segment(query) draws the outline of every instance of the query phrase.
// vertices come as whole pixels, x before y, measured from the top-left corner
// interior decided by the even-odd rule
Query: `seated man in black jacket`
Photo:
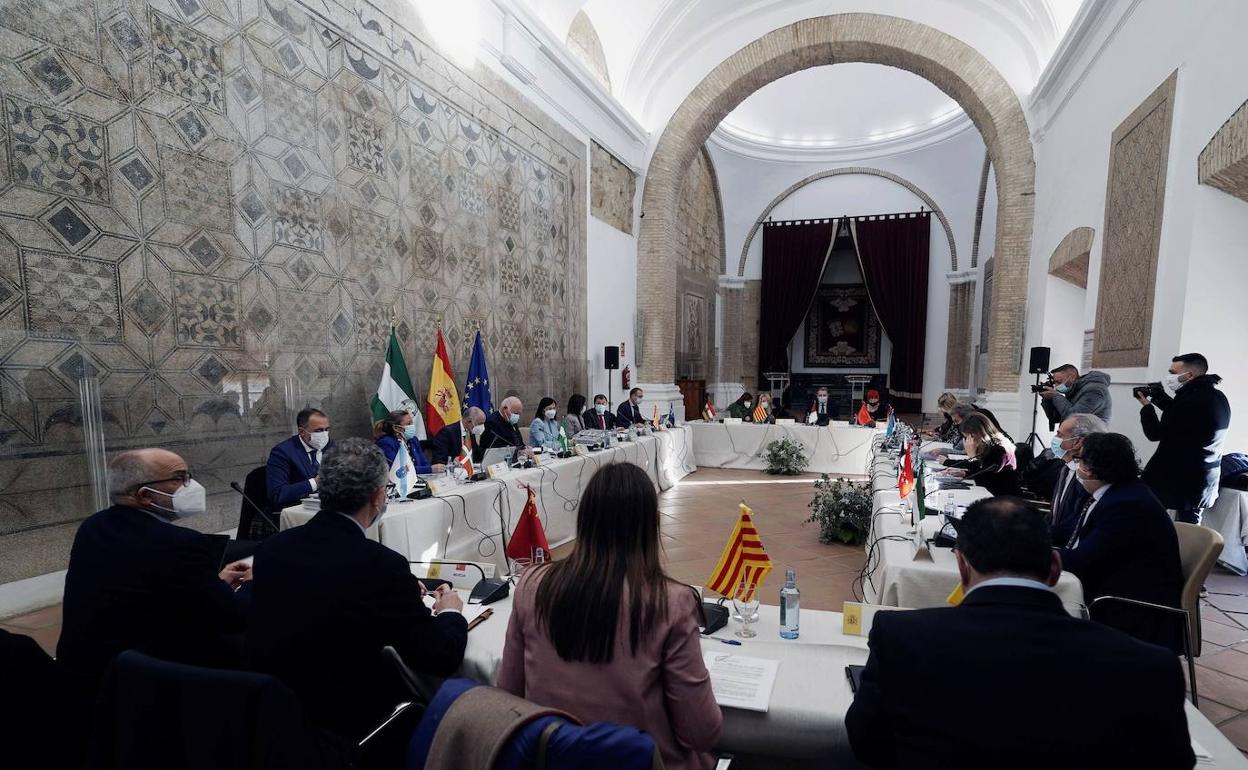
[[[431,463],[453,464],[466,445],[470,453],[475,457],[480,438],[484,433],[485,414],[479,407],[471,406],[464,410],[460,421],[443,427],[431,440],[428,456]]]
[[[1072,542],[1085,503],[1089,495],[1077,478],[1076,473],[1084,439],[1089,435],[1107,432],[1107,426],[1101,418],[1090,414],[1073,414],[1060,422],[1050,445],[1051,450],[1056,460],[1062,462],[1051,495],[1050,535],[1054,547],[1064,547]]]
[[[248,592],[234,591],[251,573],[243,562],[221,567],[228,538],[203,534],[174,523],[177,519],[205,511],[205,493],[181,457],[167,450],[151,448],[121,452],[109,462],[109,493],[114,505],[87,518],[77,531],[70,557],[64,595],[62,632],[57,647],[58,662],[88,688],[94,687],[115,655],[130,648],[169,661],[216,667],[237,666],[241,655],[241,635],[246,625]]]
[[[972,504],[959,525],[956,557],[965,596],[959,607],[876,613],[870,635],[870,656],[845,722],[849,740],[856,757],[875,768],[939,768],[1192,768],[1195,763],[1184,710],[1185,684],[1178,657],[1104,626],[1071,617],[1051,589],[1063,567],[1049,545],[1045,517],[1017,498],[990,498]]]
[[[582,416],[582,421],[586,429],[595,430],[610,430],[614,428],[616,423],[615,414],[611,411],[607,396],[598,393],[594,398],[594,404],[592,408],[586,410]]]
[[[364,439],[350,438],[327,452],[319,470],[321,509],[308,524],[278,533],[264,542],[255,555],[254,610],[246,641],[247,666],[278,677],[298,695],[314,722],[355,742],[361,739],[403,699],[396,675],[383,658],[382,647],[393,646],[412,669],[443,677],[453,674],[461,665],[468,635],[460,598],[452,591],[440,591],[431,612],[422,601],[424,590],[402,555],[366,537],[365,532],[385,510],[388,466],[380,449]]]
[[[527,447],[518,427],[523,409],[523,405],[519,397],[509,396],[502,401],[499,407],[486,418],[483,431],[474,454],[474,462],[480,462],[489,449],[507,447],[519,447],[525,455],[531,457],[533,453],[531,448]]]

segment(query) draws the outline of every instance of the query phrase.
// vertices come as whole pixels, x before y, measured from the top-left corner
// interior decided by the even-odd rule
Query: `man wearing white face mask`
[[[829,402],[829,395],[827,387],[819,387],[816,392],[816,398],[808,411],[807,419],[807,423],[812,425],[825,426],[833,419],[831,404]]]
[[[522,456],[532,459],[533,454],[532,450],[524,446],[524,441],[518,426],[523,408],[523,402],[516,396],[509,396],[502,401],[498,409],[487,417],[477,451],[480,456],[474,457],[474,462],[480,462],[489,449],[504,447],[523,447]]]
[[[58,662],[89,688],[94,687],[112,659],[123,650],[134,649],[165,660],[216,667],[236,667],[242,654],[239,640],[229,638],[245,629],[249,600],[248,592],[235,591],[252,573],[244,562],[221,566],[227,539],[172,524],[175,520],[205,511],[205,493],[180,455],[161,449],[140,449],[121,453],[110,460],[108,485],[112,506],[87,518],[77,531],[70,558],[64,595],[63,626],[57,649]]]
[[[486,414],[478,407],[473,406],[465,410],[460,421],[444,427],[433,439],[430,445],[430,459],[434,462],[451,464],[461,454],[463,447],[467,446],[475,462],[480,439],[485,429]]]
[[[1108,432],[1107,425],[1097,416],[1086,414],[1074,414],[1063,420],[1059,425],[1050,447],[1055,458],[1062,461],[1063,465],[1058,475],[1051,498],[1050,532],[1052,544],[1063,547],[1070,541],[1078,524],[1080,512],[1089,495],[1076,478],[1078,462],[1084,440],[1089,435]]]
[[[280,443],[271,450],[267,464],[267,490],[270,504],[278,509],[290,506],[317,490],[316,478],[323,453],[333,446],[330,437],[330,421],[327,415],[319,409],[308,407],[298,413],[296,420],[297,434]]]
[[[615,414],[610,411],[608,399],[604,394],[597,394],[594,398],[594,404],[593,408],[585,411],[582,417],[583,423],[587,429],[603,430],[613,429],[616,423]]]
[[[1137,391],[1136,397],[1141,403],[1141,423],[1145,437],[1159,443],[1143,472],[1143,478],[1167,509],[1173,512],[1177,521],[1199,525],[1202,510],[1212,505],[1216,498],[1220,478],[1223,447],[1231,416],[1231,410],[1226,396],[1215,387],[1222,381],[1218,375],[1208,373],[1208,362],[1203,355],[1194,353],[1174,357],[1163,381],[1164,387],[1174,393],[1173,398],[1154,386],[1147,395]],[[1163,410],[1159,419],[1156,409]]]

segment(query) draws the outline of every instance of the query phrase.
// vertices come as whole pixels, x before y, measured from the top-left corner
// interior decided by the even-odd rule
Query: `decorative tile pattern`
[[[241,347],[240,312],[237,301],[238,289],[234,281],[187,274],[175,274],[173,281],[175,302],[177,339],[179,344],[189,346],[235,348]]]
[[[224,114],[225,108],[222,74],[223,68],[221,48],[215,41],[191,27],[152,10],[150,16],[152,48],[152,77],[158,87],[197,105]]]
[[[9,134],[9,156],[15,180],[20,184],[58,194],[108,202],[110,197],[106,162],[107,152],[106,132],[103,125],[69,113],[10,97],[5,101]]]
[[[42,49],[16,61],[18,67],[55,102],[61,102],[81,89],[71,69],[55,49]]]
[[[80,339],[101,342],[118,342],[122,333],[117,269],[115,265],[101,261],[37,251],[22,251],[22,275],[26,293],[28,330],[34,336],[68,339]]]
[[[360,170],[385,177],[384,147],[381,128],[368,118],[347,112],[346,116],[348,161],[349,165]]]
[[[0,3],[0,25],[90,58],[95,57],[96,29],[97,16],[93,0],[59,0],[52,2],[45,0],[6,0]]]
[[[147,334],[154,334],[168,318],[172,309],[162,296],[150,282],[144,282],[134,291],[125,305],[129,318],[136,323]]]
[[[307,91],[274,75],[268,75],[263,80],[264,112],[267,131],[274,137],[308,148],[315,148],[317,120],[315,98]]]
[[[127,13],[123,12],[105,22],[104,29],[112,42],[125,57],[131,58],[140,53],[146,46],[145,38],[132,17]]]
[[[275,209],[274,238],[275,242],[322,253],[324,249],[324,237],[320,209],[321,197],[300,188],[279,188]]]
[[[318,297],[305,296],[299,301],[292,301],[283,308],[280,325],[279,338],[281,348],[289,350],[311,352],[317,352],[325,349],[327,345],[325,310]]]
[[[205,157],[180,151],[170,147],[162,147],[160,153],[163,177],[165,188],[167,213],[170,218],[190,225],[226,229],[231,219],[229,167],[225,164]]]

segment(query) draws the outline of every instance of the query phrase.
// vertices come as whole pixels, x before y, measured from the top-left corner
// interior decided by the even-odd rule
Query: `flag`
[[[471,452],[465,443],[461,447],[461,452],[455,461],[467,474],[470,477],[474,475],[475,471],[471,458]]]
[[[964,590],[960,581],[946,599],[946,603],[951,606],[956,606],[960,605],[964,598]]]
[[[712,422],[716,419],[716,414],[709,396],[708,396],[702,412],[703,421]]]
[[[752,520],[752,510],[742,502],[738,520],[717,565],[707,583],[707,587],[725,596],[731,597],[742,582],[760,586],[773,567]],[[743,597],[748,601],[752,596]]]
[[[657,430],[659,426],[659,418],[657,408],[657,402],[653,406],[653,411],[652,418],[651,422],[653,427]]]
[[[506,555],[512,559],[525,558],[532,558],[536,549],[541,548],[545,553],[549,553],[550,548],[538,513],[536,495],[534,490],[531,486],[527,487],[528,495],[527,501],[505,550]]]
[[[488,415],[493,409],[488,373],[480,330],[476,335],[464,390],[464,398],[463,403],[467,406],[474,406],[479,408]]]
[[[415,407],[416,402],[415,391],[411,382],[396,333],[392,327],[390,338],[386,351],[383,371],[377,392],[369,403],[374,420],[383,420],[391,411],[406,410],[412,414],[418,438],[422,440],[427,439],[425,424],[420,412]]]
[[[425,410],[428,431],[435,436],[444,426],[458,422],[462,419],[459,399],[454,380],[441,329],[438,327],[429,389],[427,395]]]
[[[401,498],[405,498],[412,489],[414,480],[416,476],[416,471],[404,441],[400,439],[398,452],[392,462],[388,475],[388,482],[394,485],[396,490]]]
[[[899,493],[902,499],[907,498],[913,490],[915,485],[915,479],[914,475],[910,449],[910,443],[908,442],[905,447],[902,468],[898,478],[898,487]]]
[[[559,443],[561,452],[567,452],[569,449],[568,437],[564,426],[560,424],[559,433]]]
[[[886,432],[886,436],[890,437],[894,434],[896,427],[896,422],[895,413],[893,407],[890,405],[888,409],[888,419]]]
[[[864,426],[871,422],[872,418],[870,413],[867,409],[866,402],[863,401],[857,414],[857,421],[859,426]]]
[[[666,418],[668,427],[676,427],[676,420],[674,412],[674,403],[669,403],[669,411]]]
[[[925,503],[926,499],[925,484],[925,464],[920,454],[918,461],[918,469],[915,475],[916,504],[915,513],[916,521],[921,521],[925,517],[926,509]]]
[[[752,416],[753,421],[757,423],[763,423],[766,419],[766,411],[760,401],[755,407]]]

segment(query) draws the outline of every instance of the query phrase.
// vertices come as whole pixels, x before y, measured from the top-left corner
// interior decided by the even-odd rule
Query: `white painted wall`
[[[1244,269],[1245,245],[1248,241],[1248,204],[1197,182],[1197,155],[1226,119],[1248,98],[1248,48],[1243,45],[1243,30],[1248,28],[1248,4],[1235,0],[1205,0],[1193,4],[1154,0],[1112,4],[1106,17],[1086,32],[1086,44],[1073,53],[1068,67],[1038,89],[1029,118],[1036,140],[1036,207],[1026,346],[1043,344],[1062,350],[1082,350],[1082,330],[1094,326],[1104,232],[1104,212],[1111,133],[1176,68],[1178,75],[1156,285],[1149,367],[1112,370],[1115,413],[1110,428],[1130,435],[1146,458],[1153,447],[1144,440],[1130,386],[1158,378],[1174,354],[1196,350],[1208,356],[1214,371],[1227,377],[1224,389],[1234,407],[1248,408],[1248,362],[1244,358],[1236,308],[1248,295],[1248,270]],[[1047,278],[1048,258],[1066,233],[1077,226],[1095,227],[1087,295],[1076,312],[1068,291]],[[1229,450],[1248,449],[1248,419],[1232,421]],[[1063,317],[1074,311],[1079,323]]]
[[[928,194],[949,218],[959,256],[959,270],[969,269],[979,180],[985,148],[981,137],[972,128],[946,141],[915,151],[859,163],[906,178]],[[744,241],[756,219],[775,196],[810,175],[836,167],[824,163],[764,161],[731,153],[713,142],[708,145],[718,173],[724,210],[728,273],[735,275]],[[771,215],[775,220],[917,211],[923,201],[903,186],[882,177],[853,174],[826,178],[802,187],[774,209]],[[932,224],[923,409],[936,412],[936,400],[943,391],[948,322],[948,273],[951,269],[950,248],[943,229],[934,216]],[[991,254],[996,210],[994,190],[986,203],[980,262]],[[754,237],[747,255],[744,277],[756,279],[761,275],[761,232]]]
[[[633,385],[637,383],[635,359],[634,322],[636,307],[636,279],[637,251],[635,238],[590,215],[588,231],[588,277],[587,281],[588,359],[590,390],[585,395],[590,399],[596,393],[607,393],[607,373],[603,368],[603,350],[605,346],[626,343],[619,367],[632,365]],[[612,409],[622,398],[618,370],[612,373]]]

